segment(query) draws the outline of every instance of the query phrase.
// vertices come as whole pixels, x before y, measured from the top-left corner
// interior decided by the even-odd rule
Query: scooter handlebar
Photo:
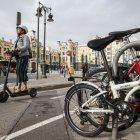
[[[4,53],[9,54],[14,53],[18,53],[20,51],[18,50],[9,50],[9,49]]]
[[[18,54],[19,50],[10,50],[8,49],[5,53],[7,54],[14,55]]]

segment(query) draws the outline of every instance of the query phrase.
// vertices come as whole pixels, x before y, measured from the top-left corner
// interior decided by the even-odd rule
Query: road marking
[[[24,134],[29,132],[33,130],[48,124],[55,121],[60,119],[63,118],[64,114],[63,114],[56,116],[52,118],[46,120],[38,123],[25,128],[18,131],[10,134],[6,136],[1,137],[0,140],[9,140]]]
[[[56,99],[65,97],[65,95],[63,95],[59,96],[50,98],[51,99]]]

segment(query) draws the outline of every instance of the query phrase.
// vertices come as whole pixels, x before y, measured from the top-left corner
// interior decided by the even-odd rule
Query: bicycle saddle
[[[121,38],[128,35],[134,34],[140,32],[140,28],[134,28],[136,29],[132,29],[124,31],[120,31],[110,32],[109,35],[114,36],[118,38]]]
[[[106,48],[107,46],[108,45],[115,40],[115,37],[113,36],[107,36],[107,37],[95,39],[94,40],[90,40],[87,44],[88,47],[94,50],[99,51],[100,51]]]
[[[123,31],[110,32],[109,35],[109,36],[103,38],[93,39],[95,40],[90,40],[87,44],[88,47],[94,50],[99,51],[100,51],[106,48],[107,46],[108,45],[115,40],[117,40],[125,36],[130,35],[135,33],[140,32],[140,28],[136,28],[134,29]]]

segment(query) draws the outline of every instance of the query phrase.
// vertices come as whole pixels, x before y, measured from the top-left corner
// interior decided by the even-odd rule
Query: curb
[[[73,83],[68,83],[64,84],[58,84],[48,85],[44,86],[46,85],[42,86],[34,87],[32,86],[28,88],[36,88],[37,90],[37,91],[50,90],[56,89],[69,87],[73,85]]]
[[[38,90],[36,91],[50,90],[56,89],[69,87],[73,85],[74,83],[73,82],[69,82],[69,83],[55,84],[50,85],[46,85],[40,86],[41,85],[37,86],[29,86],[29,90],[31,88],[35,88]],[[3,85],[0,86],[0,92],[2,89]],[[11,86],[13,86],[13,84],[8,84]]]

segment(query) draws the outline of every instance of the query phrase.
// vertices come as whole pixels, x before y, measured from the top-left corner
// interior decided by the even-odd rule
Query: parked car
[[[99,68],[99,66],[93,66],[91,67],[90,67],[86,73],[87,78],[89,75],[91,75],[91,73],[95,70]]]

